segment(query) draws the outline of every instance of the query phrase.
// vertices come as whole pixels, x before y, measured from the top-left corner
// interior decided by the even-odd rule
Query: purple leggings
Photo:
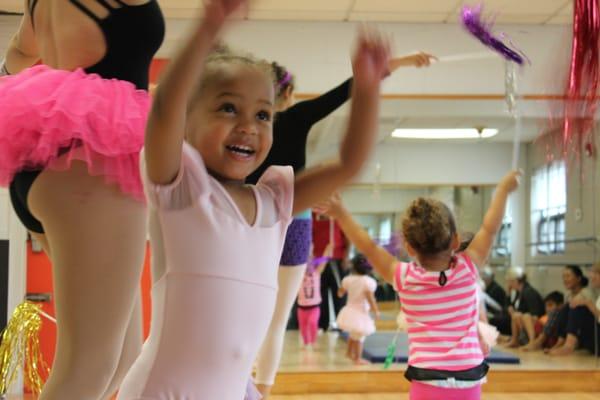
[[[287,232],[280,262],[280,266],[295,266],[305,264],[307,263],[309,256],[309,251],[312,238],[312,219],[294,218],[289,227]]]

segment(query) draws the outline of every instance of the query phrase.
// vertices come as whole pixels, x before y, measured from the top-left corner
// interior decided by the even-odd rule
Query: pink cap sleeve
[[[461,261],[465,263],[470,273],[477,279],[479,278],[479,272],[477,268],[473,262],[471,258],[466,252],[463,252],[458,255],[459,260],[457,261],[461,262]]]
[[[141,167],[145,191],[151,205],[159,209],[182,209],[190,206],[194,200],[201,196],[208,194],[210,190],[210,177],[205,167],[201,156],[195,149],[188,144],[184,142],[182,149],[181,165],[177,174],[173,182],[165,185],[156,184],[150,181],[148,177],[143,154],[141,158]]]
[[[294,173],[292,167],[288,166],[271,166],[262,175],[257,184],[258,185],[265,187],[271,192],[275,202],[279,216],[284,220],[290,220],[292,217],[294,190]]]
[[[341,282],[341,287],[347,290],[348,290],[349,282],[350,284],[351,275],[344,277]]]
[[[377,281],[371,277],[367,277],[367,289],[372,292],[375,292],[377,288]]]

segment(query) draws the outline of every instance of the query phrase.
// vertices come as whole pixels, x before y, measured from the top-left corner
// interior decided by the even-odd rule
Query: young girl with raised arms
[[[157,90],[146,132],[143,173],[150,203],[156,211],[164,245],[166,271],[154,285],[151,333],[140,356],[126,377],[119,394],[119,400],[179,399],[198,400],[239,400],[243,398],[256,354],[269,324],[276,298],[278,264],[287,227],[294,213],[326,198],[357,175],[371,152],[376,138],[381,77],[387,67],[389,52],[387,41],[375,31],[363,31],[359,36],[352,64],[354,75],[352,110],[337,161],[309,169],[294,178],[291,167],[270,167],[255,186],[243,182],[264,160],[272,144],[274,89],[271,65],[248,56],[211,51],[228,16],[248,1],[240,0],[212,0],[205,7],[204,17],[184,42],[183,48],[172,60]]]
[[[376,271],[396,288],[408,326],[409,348],[409,366],[405,375],[411,381],[410,400],[475,400],[481,398],[481,385],[484,381],[488,368],[483,357],[489,350],[478,329],[478,273],[476,265],[484,265],[502,222],[508,197],[518,186],[519,172],[515,171],[505,176],[497,187],[494,197],[480,229],[464,252],[456,252],[461,243],[453,215],[446,205],[434,199],[419,198],[413,201],[406,211],[402,223],[402,231],[407,251],[413,261],[408,263],[399,261],[374,242],[343,206],[338,195],[320,206],[320,210],[335,218],[349,239],[367,258]]]

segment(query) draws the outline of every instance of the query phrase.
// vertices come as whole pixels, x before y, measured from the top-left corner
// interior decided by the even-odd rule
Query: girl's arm
[[[325,165],[308,169],[297,177],[295,184],[294,209],[295,213],[310,207],[315,203],[328,197],[338,188],[346,184],[359,173],[373,149],[378,132],[380,84],[380,78],[387,67],[389,56],[389,45],[377,32],[363,32],[359,35],[358,46],[353,62],[354,78],[352,107],[347,130],[342,142],[338,161]]]
[[[338,288],[337,296],[341,298],[342,297],[346,294],[346,289],[343,287],[339,287],[341,288]]]
[[[329,242],[326,247],[323,254],[324,257],[331,257],[333,252],[333,243]],[[320,275],[324,270],[327,264],[328,260],[321,262],[316,268],[317,273]]]
[[[316,272],[320,275],[322,274],[324,270],[327,265],[327,261],[322,261],[324,262],[319,263],[317,267],[315,268]]]
[[[155,92],[153,104],[146,129],[145,148],[146,165],[148,176],[153,183],[160,184],[168,184],[174,180],[180,168],[181,152],[185,133],[187,104],[190,96],[202,74],[206,56],[210,53],[219,32],[223,26],[227,17],[248,0],[212,0],[206,4],[204,16],[200,23],[194,27],[191,33],[170,63]]]
[[[371,309],[375,315],[378,320],[380,316],[380,314],[376,301],[374,294],[374,293],[369,290],[366,291],[367,295],[367,300],[369,304]]]
[[[503,178],[496,188],[495,194],[491,204],[485,216],[481,227],[466,250],[466,252],[470,257],[475,265],[485,265],[497,233],[501,227],[504,216],[509,194],[517,189],[519,185],[519,178],[521,175],[521,171],[512,171]]]
[[[342,204],[340,196],[337,192],[327,201],[314,208],[316,211],[325,213],[336,220],[339,225],[352,244],[366,257],[377,273],[383,277],[386,282],[393,284],[397,262],[396,258],[372,240],[368,233],[356,222]]]
[[[420,68],[429,66],[433,60],[438,60],[435,56],[425,52],[420,52],[408,55],[394,58],[389,61],[388,66],[389,74],[393,74],[395,71],[401,67],[415,67]]]
[[[28,1],[26,0],[24,8],[26,10],[20,23],[18,30],[10,40],[3,65],[6,74],[15,74],[37,63],[39,59],[39,53],[32,25],[31,18],[28,11]]]

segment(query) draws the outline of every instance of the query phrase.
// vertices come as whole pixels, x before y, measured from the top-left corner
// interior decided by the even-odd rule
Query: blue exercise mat
[[[374,363],[383,363],[387,355],[387,349],[395,336],[395,332],[377,332],[367,337],[364,344],[363,355],[364,358]],[[494,349],[486,360],[488,363],[497,364],[520,364],[520,359],[513,354],[496,350]],[[399,333],[398,342],[394,362],[406,363],[408,359],[408,338],[406,333]]]

